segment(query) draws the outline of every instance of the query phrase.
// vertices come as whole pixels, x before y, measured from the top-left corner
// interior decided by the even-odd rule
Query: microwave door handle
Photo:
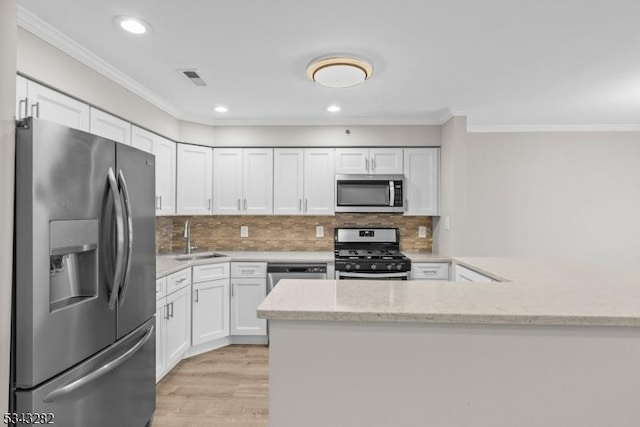
[[[394,182],[392,179],[390,182],[389,180],[390,194],[390,199],[389,206],[392,207],[394,206],[395,194],[395,187]]]
[[[111,310],[114,310],[120,286],[124,272],[125,239],[124,232],[124,218],[122,202],[118,186],[113,169],[109,167],[108,174],[108,179],[110,190],[113,196],[115,213],[116,229],[116,262],[113,279],[113,283],[109,300],[108,305]]]

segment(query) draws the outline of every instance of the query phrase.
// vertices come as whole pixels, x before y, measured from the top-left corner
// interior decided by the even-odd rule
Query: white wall
[[[11,317],[12,261],[13,239],[13,221],[15,136],[14,114],[16,59],[16,23],[17,9],[15,0],[1,0],[0,5],[0,414],[4,414],[8,407],[9,361]]]
[[[436,226],[437,247],[444,247],[447,253],[458,255],[497,256],[542,256],[563,257],[587,263],[640,272],[640,133],[607,132],[573,133],[466,133],[450,138],[445,126],[443,133],[443,152],[454,146],[457,150],[452,167],[465,170],[450,177],[443,187],[455,201],[464,196],[467,206],[451,204],[451,230],[447,233],[441,230],[442,218]]]
[[[136,124],[172,139],[179,139],[178,120],[87,66],[64,53],[23,28],[18,28],[17,70],[30,78],[45,84]]]

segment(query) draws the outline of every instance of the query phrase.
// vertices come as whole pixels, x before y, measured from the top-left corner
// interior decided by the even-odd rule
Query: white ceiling
[[[469,127],[484,128],[518,126],[558,127],[563,125],[621,127],[640,124],[640,2],[636,0],[444,0],[326,0],[321,2],[305,0],[192,0],[183,2],[162,0],[17,0],[22,7],[101,58],[152,93],[181,118],[206,123],[232,124],[439,123],[451,112],[468,116]],[[343,89],[322,88],[306,79],[306,65],[315,57],[340,51],[369,59],[374,67],[373,77],[358,87]],[[115,15],[133,15],[147,20],[154,28],[152,35],[141,37],[123,33],[111,23]],[[209,86],[202,88],[189,85],[175,70],[195,67]],[[230,107],[225,116],[212,111],[218,103]],[[343,110],[330,115],[324,108],[336,102]]]

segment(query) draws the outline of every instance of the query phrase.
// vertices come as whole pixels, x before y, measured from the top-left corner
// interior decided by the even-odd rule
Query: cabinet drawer
[[[449,263],[412,263],[412,268],[411,275],[413,280],[449,280]]]
[[[158,299],[162,298],[166,295],[167,277],[163,277],[161,278],[156,280],[156,299]]]
[[[231,263],[231,277],[237,278],[246,277],[266,277],[266,271],[267,263],[241,262],[237,262]]]
[[[167,285],[166,294],[168,295],[190,284],[191,284],[191,268],[187,268],[185,269],[167,276]]]
[[[193,283],[197,283],[207,281],[222,279],[229,279],[229,262],[225,263],[220,263],[194,266],[192,275],[193,277]]]
[[[455,281],[470,282],[495,282],[496,280],[492,278],[480,273],[460,265],[455,265]]]

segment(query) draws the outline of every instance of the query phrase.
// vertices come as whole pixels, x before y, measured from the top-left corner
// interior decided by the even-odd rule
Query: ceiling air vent
[[[197,86],[205,86],[207,85],[205,81],[201,78],[196,69],[181,69],[177,71],[185,77],[188,81]]]

